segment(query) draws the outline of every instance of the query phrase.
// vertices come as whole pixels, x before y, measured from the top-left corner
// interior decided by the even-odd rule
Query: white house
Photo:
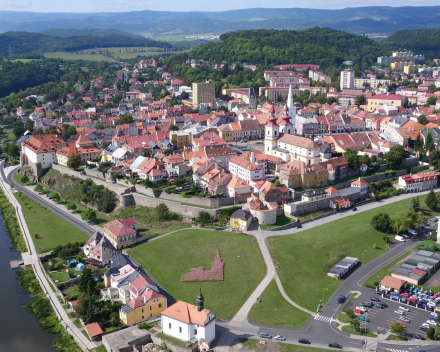
[[[204,299],[201,292],[200,292],[197,299],[198,305],[195,306],[182,301],[179,301],[161,312],[161,325],[163,333],[183,341],[200,340],[209,344],[215,339],[215,316],[211,310],[205,309],[203,305]]]
[[[236,156],[230,159],[229,164],[229,170],[231,174],[247,182],[261,180],[266,178],[265,174],[265,170],[260,166],[256,164],[256,159],[254,155],[248,160],[242,156]]]

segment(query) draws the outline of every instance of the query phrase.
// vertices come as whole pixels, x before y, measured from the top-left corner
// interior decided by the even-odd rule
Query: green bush
[[[163,191],[159,188],[153,188],[153,193],[156,198],[159,198],[162,192]]]
[[[432,252],[434,252],[436,248],[437,247],[433,244],[428,243],[423,241],[417,241],[415,247],[420,250],[424,250]]]

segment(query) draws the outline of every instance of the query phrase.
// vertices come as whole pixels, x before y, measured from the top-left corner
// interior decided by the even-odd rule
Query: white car
[[[431,326],[427,323],[423,323],[422,326],[426,327],[430,327]]]
[[[417,235],[417,232],[415,230],[411,229],[412,230],[408,230],[408,233],[411,235]]]
[[[406,313],[404,311],[400,310],[396,310],[393,312],[399,315],[403,315]]]
[[[365,307],[361,306],[355,308],[358,309],[362,311],[362,312],[366,312],[367,310]]]
[[[407,308],[402,306],[399,306],[399,310],[406,311],[404,312],[408,312],[411,310]]]
[[[438,323],[437,322],[430,320],[428,320],[427,323],[428,324],[432,326],[434,326]]]
[[[431,314],[430,315],[434,317],[436,317],[440,314],[437,312],[431,312]]]
[[[275,340],[284,341],[286,340],[286,338],[280,335],[276,335],[274,338]]]

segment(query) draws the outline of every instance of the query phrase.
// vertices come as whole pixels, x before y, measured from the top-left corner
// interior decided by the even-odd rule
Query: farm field
[[[48,52],[43,54],[45,58],[59,59],[66,60],[76,61],[77,60],[100,61],[114,62],[116,60],[103,56],[105,55],[92,55],[82,54],[63,52]]]

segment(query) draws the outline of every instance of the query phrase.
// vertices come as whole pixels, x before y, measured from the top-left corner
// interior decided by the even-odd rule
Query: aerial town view
[[[327,351],[440,352],[440,7],[435,0],[411,1],[354,4],[346,0],[334,2],[282,0],[272,5],[262,1],[207,3],[199,0],[158,2],[144,1],[11,1],[0,1],[0,262],[0,352],[322,352]]]

